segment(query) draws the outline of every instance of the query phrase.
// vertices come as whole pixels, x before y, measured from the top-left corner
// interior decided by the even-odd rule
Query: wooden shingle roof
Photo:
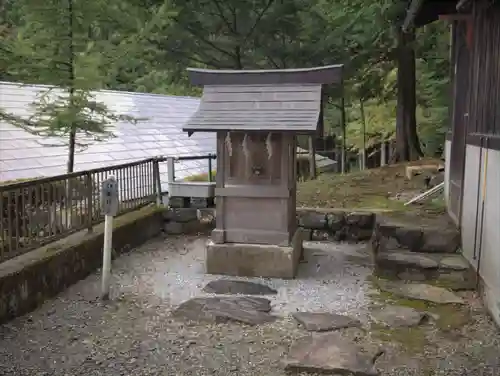
[[[221,71],[189,69],[192,82],[197,85],[204,85],[204,90],[201,102],[197,111],[188,121],[182,129],[187,132],[242,131],[269,131],[307,133],[316,131],[321,105],[322,84],[342,84],[342,65],[324,67],[307,69],[244,71]]]

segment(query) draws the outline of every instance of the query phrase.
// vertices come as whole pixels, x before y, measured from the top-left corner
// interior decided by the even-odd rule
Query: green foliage
[[[347,142],[350,147],[360,148],[362,124],[359,108],[361,100],[365,104],[367,139],[368,145],[394,136],[396,105],[396,33],[408,2],[401,0],[386,0],[368,3],[362,0],[191,0],[95,0],[91,1],[73,0],[73,54],[69,54],[67,6],[71,0],[7,0],[0,6],[1,34],[7,36],[9,49],[7,54],[0,49],[0,68],[7,67],[1,77],[25,82],[51,84],[61,87],[68,95],[70,89],[87,91],[102,88],[180,95],[200,95],[201,89],[190,85],[185,68],[189,66],[219,69],[287,68],[315,66],[340,63],[345,65],[344,91],[347,109]],[[415,46],[417,61],[417,110],[418,132],[426,154],[433,155],[440,153],[448,121],[449,83],[449,41],[448,26],[442,22],[436,22],[417,31]],[[327,133],[341,134],[340,89],[336,87],[328,87],[325,126]],[[61,112],[61,117],[72,120],[106,137],[105,128],[73,114],[83,112],[95,105],[92,99],[83,95],[68,103],[81,111]],[[68,64],[68,56],[72,56],[73,79]]]
[[[201,173],[199,174],[191,175],[187,177],[184,179],[182,180],[189,182],[205,182],[209,181],[209,178],[208,173]],[[215,181],[216,174],[216,170],[213,170],[212,173],[212,181]]]
[[[40,94],[35,102],[33,115],[27,119],[6,112],[0,109],[0,118],[24,129],[33,134],[44,136],[68,137],[70,151],[68,170],[72,171],[74,147],[77,143],[76,135],[81,133],[99,140],[113,135],[108,128],[115,122],[121,120],[137,122],[133,117],[111,113],[105,104],[96,101],[90,91],[102,88],[105,80],[105,68],[109,66],[110,59],[104,51],[114,50],[109,40],[103,40],[104,36],[112,38],[106,24],[109,20],[106,16],[113,4],[105,1],[61,0],[21,0],[16,3],[20,20],[15,33],[8,34],[2,56],[9,61],[7,72],[15,80],[27,83],[39,83],[55,85],[57,89],[50,89]]]

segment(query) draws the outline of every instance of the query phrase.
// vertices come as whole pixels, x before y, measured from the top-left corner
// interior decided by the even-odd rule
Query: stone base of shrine
[[[303,248],[302,242],[303,236],[302,231],[298,230],[294,237],[291,246],[283,246],[259,244],[249,244],[231,243],[217,244],[211,241],[207,244],[206,259],[206,272],[209,274],[215,274],[235,276],[276,278],[291,279],[295,278],[299,262],[302,256]]]

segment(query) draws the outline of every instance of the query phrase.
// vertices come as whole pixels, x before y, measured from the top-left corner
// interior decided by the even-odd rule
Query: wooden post
[[[344,94],[342,94],[341,105],[341,116],[342,136],[342,140],[341,161],[341,171],[343,174],[346,173],[346,120],[345,105],[345,101]]]
[[[86,188],[87,202],[87,208],[86,212],[87,218],[87,229],[89,233],[93,231],[93,212],[94,214],[93,205],[93,192],[94,194],[93,188],[92,175],[90,171],[87,171],[85,175]]]
[[[313,135],[310,135],[308,139],[309,147],[308,145],[309,151],[309,178],[311,179],[315,179],[316,177],[316,155],[315,140]]]
[[[362,122],[362,143],[361,158],[361,162],[360,169],[363,170],[366,168],[366,120],[364,108],[364,104],[363,100],[360,100],[360,110]]]
[[[209,154],[208,159],[208,180],[209,182],[213,182],[212,165],[212,154]]]
[[[153,161],[153,179],[154,193],[156,197],[156,201],[158,207],[162,205],[162,200],[161,181],[159,167],[159,160],[155,158]]]
[[[385,166],[387,163],[387,150],[386,148],[387,146],[385,141],[382,141],[381,144],[380,148],[381,154],[381,159],[380,164],[381,166]]]
[[[173,183],[175,179],[175,161],[173,157],[167,157],[167,177],[168,183]]]

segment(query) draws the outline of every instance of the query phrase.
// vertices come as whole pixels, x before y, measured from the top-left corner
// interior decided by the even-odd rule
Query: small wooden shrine
[[[194,69],[188,69],[192,84],[205,86],[198,111],[192,116],[183,129],[190,134],[194,132],[217,132],[216,225],[207,248],[206,268],[208,273],[230,275],[293,278],[302,252],[302,237],[296,222],[296,138],[298,134],[312,134],[316,132],[320,115],[323,84],[340,84],[342,80],[342,65],[335,65],[308,69],[237,71],[225,71]]]

